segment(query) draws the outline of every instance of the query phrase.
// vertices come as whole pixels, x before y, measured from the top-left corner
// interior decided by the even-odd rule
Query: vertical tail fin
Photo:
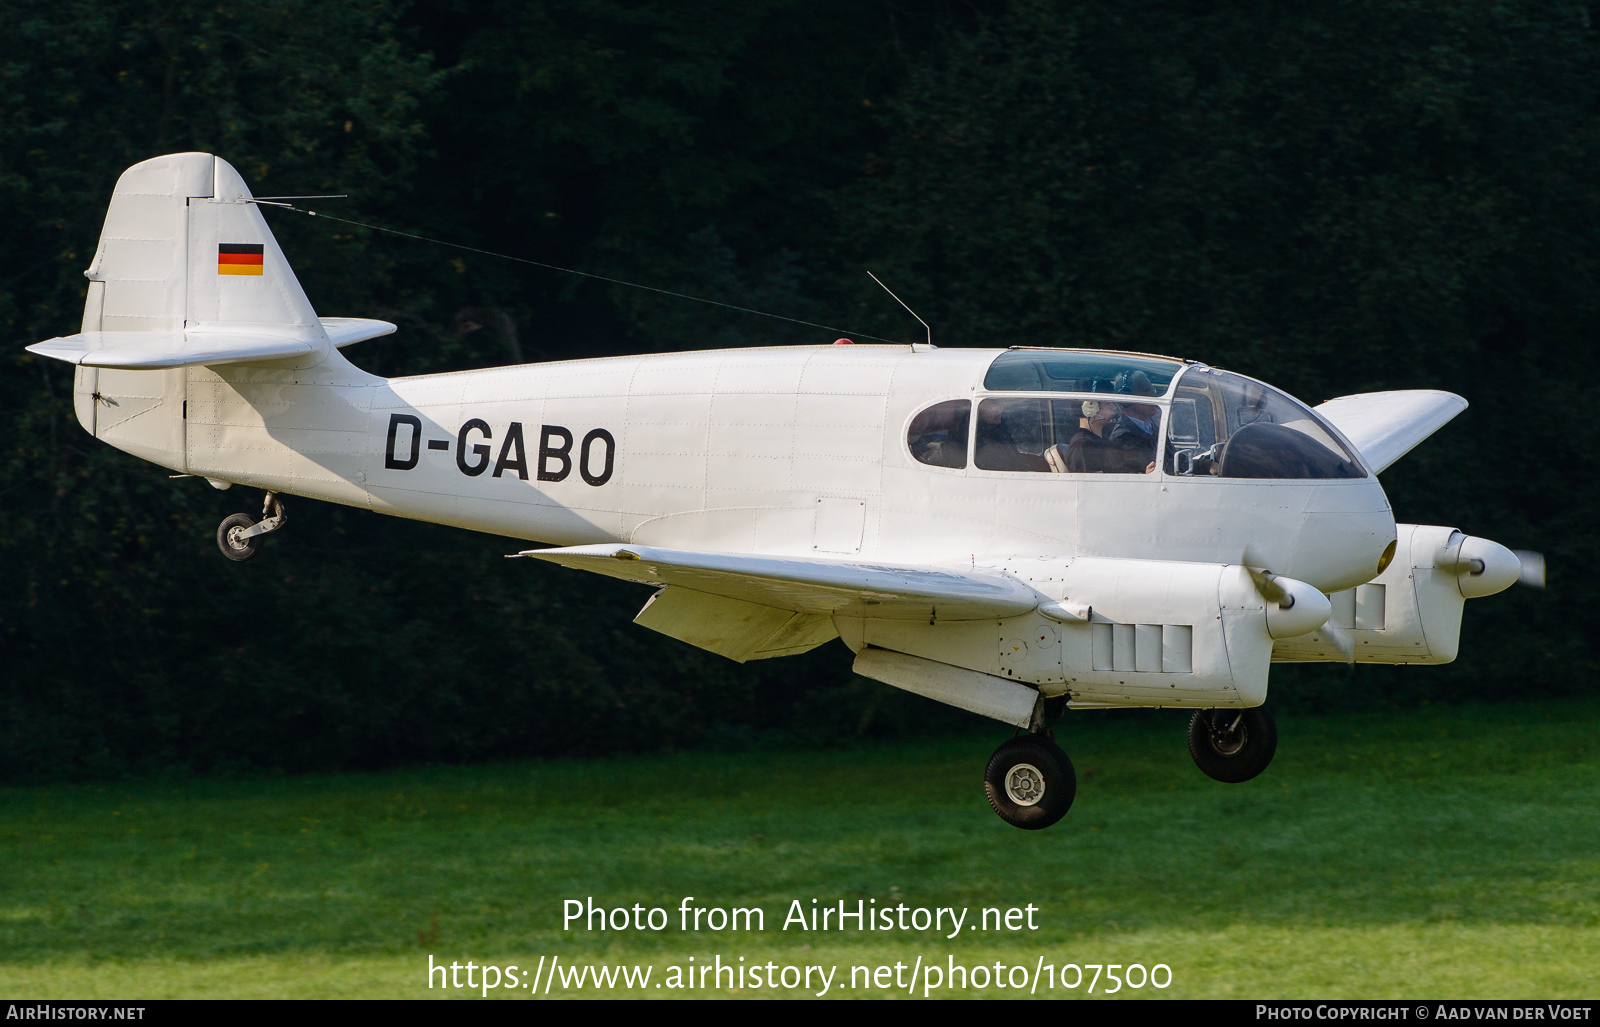
[[[159,157],[131,167],[118,179],[95,256],[85,275],[90,281],[82,331],[180,331],[186,315],[188,267],[187,261],[188,197],[212,197],[215,158],[208,154],[188,153]]]
[[[87,332],[161,332],[221,330],[224,325],[248,332],[266,326],[301,328],[320,335],[317,317],[238,172],[224,160],[200,152],[157,157],[129,168],[117,182],[95,258],[85,274],[91,282],[82,331]]]
[[[95,257],[85,275],[90,281],[80,334],[37,342],[28,351],[78,365],[73,392],[79,420],[91,434],[128,452],[174,469],[187,469],[189,390],[196,380],[215,386],[219,377],[192,369],[226,364],[271,364],[280,369],[338,365],[359,375],[335,353],[336,347],[393,332],[394,324],[346,317],[320,322],[241,177],[227,162],[206,153],[182,153],[153,158],[127,169],[117,181]]]
[[[29,351],[87,367],[137,369],[296,360],[303,366],[325,361],[335,348],[394,331],[394,324],[350,317],[319,320],[242,179],[227,162],[203,152],[156,157],[127,169],[117,182],[95,258],[85,274],[90,280],[81,334],[38,342]]]

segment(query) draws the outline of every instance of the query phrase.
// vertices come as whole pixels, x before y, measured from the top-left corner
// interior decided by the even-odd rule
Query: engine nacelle
[[[994,680],[1032,685],[1045,696],[1066,695],[1073,706],[1254,707],[1265,701],[1274,637],[1313,630],[1329,616],[1327,599],[1309,584],[1281,577],[1274,580],[1294,601],[1288,607],[1266,601],[1244,566],[1161,561],[1080,558],[1068,561],[1014,561],[1004,568],[1051,599],[1031,614],[999,620],[918,622],[908,620],[835,618],[841,634],[854,651],[887,650],[974,672],[972,694],[1003,693]],[[857,670],[900,687],[933,695],[908,679],[921,672],[875,673],[872,659]],[[948,684],[936,697],[950,703]]]
[[[1489,540],[1468,536],[1451,527],[1399,524],[1397,528],[1397,549],[1389,566],[1371,582],[1329,596],[1333,614],[1319,631],[1274,643],[1273,662],[1340,662],[1406,664],[1443,664],[1453,661],[1457,655],[1464,600],[1497,593],[1519,580],[1520,562],[1510,550]]]

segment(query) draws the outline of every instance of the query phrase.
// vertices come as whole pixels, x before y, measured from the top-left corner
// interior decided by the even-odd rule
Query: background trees
[[[1471,411],[1384,476],[1400,518],[1448,524],[1550,553],[1553,589],[1469,608],[1464,662],[1430,672],[1317,668],[1275,672],[1279,703],[1370,703],[1588,688],[1595,433],[1589,375],[1596,291],[1596,41],[1589,4],[1354,2],[1310,10],[1255,3],[872,5],[837,1],[460,3],[85,4],[0,0],[0,312],[8,343],[0,368],[0,775],[41,776],[159,765],[335,766],[683,744],[766,729],[813,735],[909,729],[943,713],[850,676],[843,650],[741,668],[628,625],[642,597],[622,585],[502,562],[505,541],[301,502],[294,531],[256,565],[227,566],[209,550],[212,524],[241,503],[89,441],[71,418],[66,370],[21,354],[23,344],[73,330],[81,311],[82,277],[116,173],[138,159],[185,148],[222,153],[261,194],[351,192],[338,209],[357,219],[882,335],[911,337],[914,328],[861,272],[876,269],[934,325],[941,345],[1104,345],[1184,354],[1271,380],[1310,400],[1384,387],[1447,387],[1473,400]],[[350,355],[384,375],[623,351],[826,340],[800,328],[305,219],[273,214],[273,225],[320,311],[396,319],[403,332]]]

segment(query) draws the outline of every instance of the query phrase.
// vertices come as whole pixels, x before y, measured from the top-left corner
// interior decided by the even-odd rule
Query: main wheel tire
[[[1242,783],[1259,775],[1272,761],[1277,746],[1277,734],[1274,718],[1264,707],[1239,710],[1227,709],[1199,710],[1191,718],[1188,729],[1188,747],[1195,764],[1212,779],[1227,783]]]
[[[258,554],[262,546],[263,536],[259,535],[241,539],[237,537],[237,531],[251,527],[257,523],[249,514],[237,513],[224,519],[220,524],[217,531],[217,544],[223,555],[231,560],[239,562],[250,560]]]
[[[1057,822],[1069,811],[1075,797],[1076,781],[1074,769],[1066,754],[1048,738],[1038,735],[1028,735],[1015,738],[1001,745],[989,760],[984,777],[985,791],[990,805],[1003,820],[1015,827],[1031,830],[1043,829]]]

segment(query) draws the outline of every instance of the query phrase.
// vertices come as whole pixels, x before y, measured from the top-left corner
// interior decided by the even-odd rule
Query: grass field
[[[1005,730],[847,750],[714,753],[311,777],[163,781],[0,790],[0,997],[427,997],[427,958],[536,966],[540,958],[654,965],[654,982],[689,959],[840,966],[830,995],[898,993],[848,987],[849,967],[895,963],[1114,964],[1170,965],[1173,984],[1121,994],[1214,997],[1595,997],[1600,956],[1600,701],[1566,701],[1280,721],[1278,760],[1254,783],[1224,786],[1203,777],[1187,758],[1179,714],[1154,712],[1131,720],[1072,714],[1057,735],[1077,765],[1081,786],[1072,813],[1052,830],[1026,833],[1002,825],[983,802],[978,774]],[[779,929],[791,899],[972,908],[1037,905],[1039,930],[828,934]],[[673,913],[670,931],[562,932],[561,900],[590,896],[608,906],[662,907]],[[676,910],[686,894],[703,906],[762,906],[766,931],[680,933]],[[996,987],[933,994],[1014,996]],[[654,989],[650,996],[728,994]]]

